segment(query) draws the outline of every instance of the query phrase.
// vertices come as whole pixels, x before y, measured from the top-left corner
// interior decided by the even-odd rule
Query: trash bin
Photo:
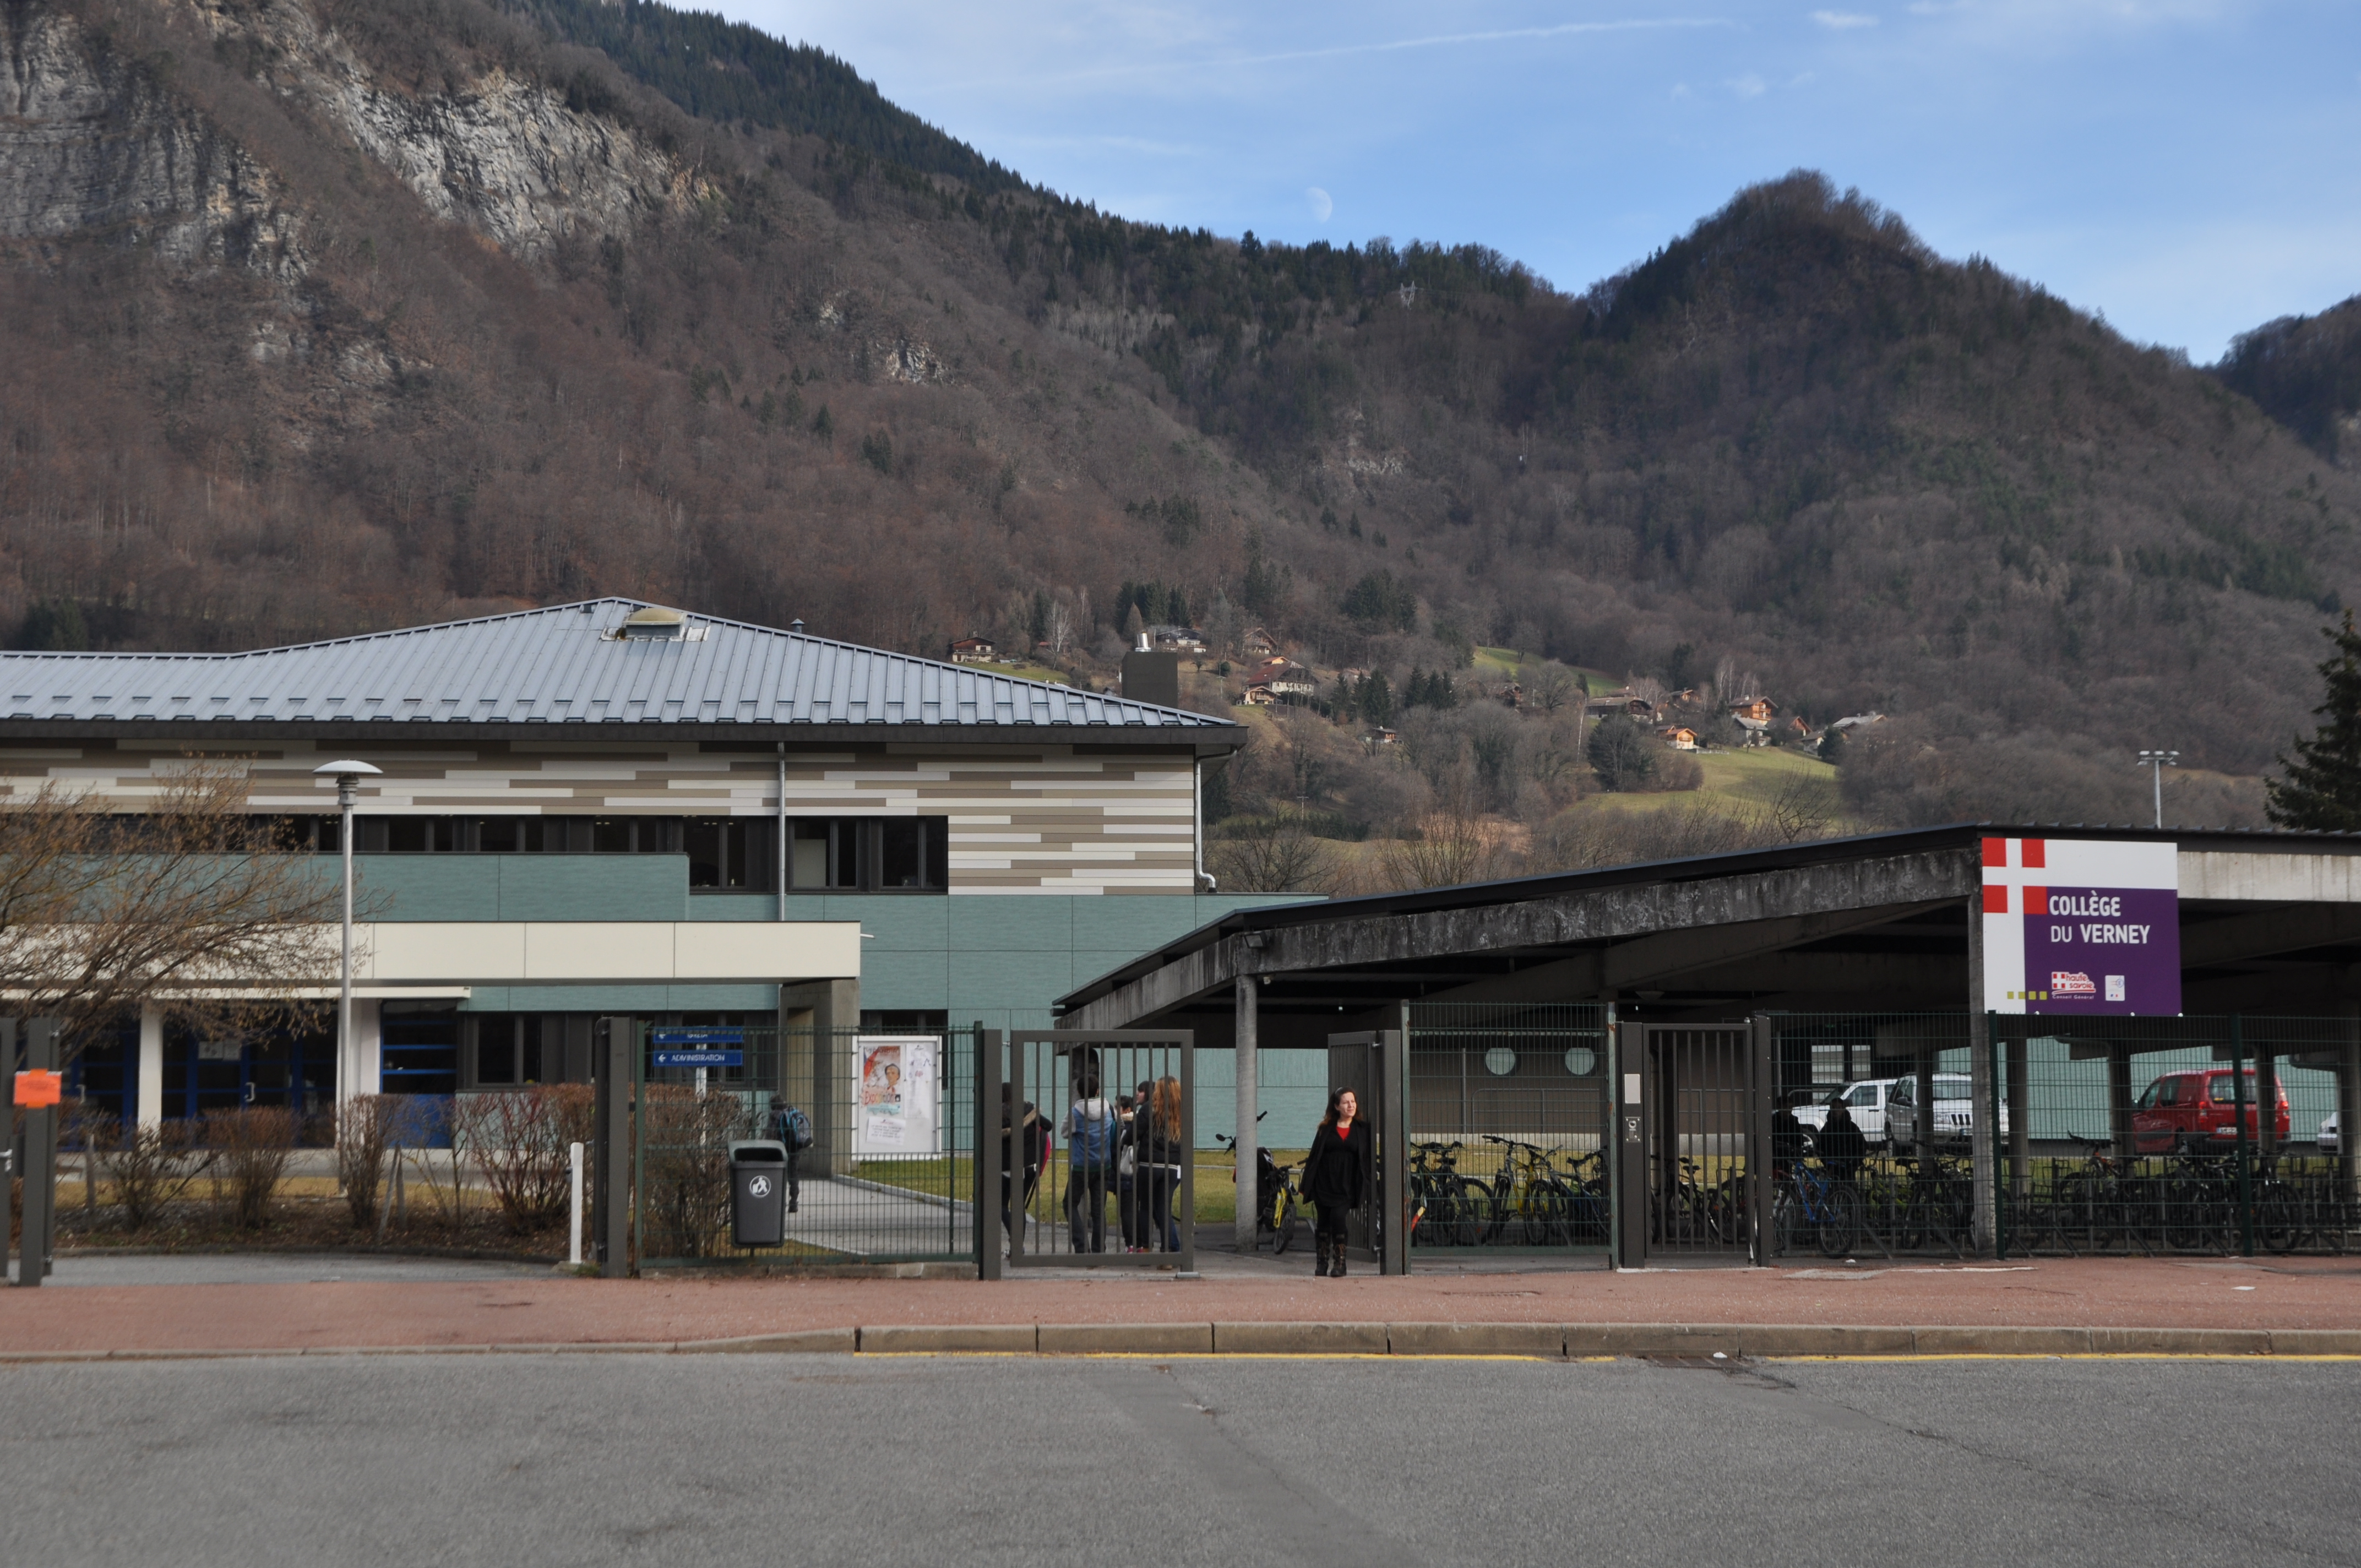
[[[736,1140],[727,1145],[731,1183],[731,1216],[734,1245],[742,1247],[779,1246],[785,1240],[788,1153],[784,1144],[774,1140]]]

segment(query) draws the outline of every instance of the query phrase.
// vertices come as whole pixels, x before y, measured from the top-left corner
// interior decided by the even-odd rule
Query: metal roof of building
[[[653,634],[623,636],[626,619],[651,607],[634,599],[602,599],[244,653],[0,652],[0,718],[16,721],[146,722],[182,719],[346,724],[355,722],[901,725],[914,727],[1080,727],[1202,731],[1232,728],[1222,718],[752,624],[689,614],[673,627],[664,616],[633,627]]]

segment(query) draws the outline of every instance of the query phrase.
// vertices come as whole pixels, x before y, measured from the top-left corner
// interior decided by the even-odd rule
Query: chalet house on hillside
[[[1256,627],[1247,630],[1240,639],[1240,650],[1248,658],[1265,657],[1278,652],[1275,641],[1264,628]]]
[[[1194,628],[1171,625],[1157,625],[1148,629],[1153,651],[1189,653],[1202,653],[1207,651],[1203,632]]]
[[[1657,729],[1656,735],[1675,751],[1694,751],[1699,749],[1697,733],[1692,727],[1676,724]]]
[[[1780,710],[1779,706],[1768,698],[1756,696],[1729,705],[1730,716],[1742,724],[1759,724],[1767,726]]]
[[[1848,735],[1885,720],[1885,716],[1876,711],[1864,714],[1846,717],[1833,721],[1828,726],[1828,731]]]
[[[977,637],[968,637],[950,642],[949,651],[950,662],[957,663],[973,663],[993,662],[997,656],[996,645],[989,640]]]
[[[1318,685],[1309,671],[1284,659],[1272,659],[1255,667],[1246,680],[1246,700],[1254,703],[1257,691],[1267,694],[1260,701],[1307,701],[1316,694]]]

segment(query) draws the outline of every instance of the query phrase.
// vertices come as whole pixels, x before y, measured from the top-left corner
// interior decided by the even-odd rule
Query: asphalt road
[[[1631,1363],[422,1354],[5,1366],[0,1379],[0,1561],[34,1564],[652,1563],[1232,1565],[1961,1563],[2361,1563],[2359,1363],[2087,1361],[1777,1364],[1729,1371]]]

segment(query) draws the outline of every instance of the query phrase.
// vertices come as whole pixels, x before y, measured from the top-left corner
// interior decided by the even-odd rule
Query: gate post
[[[1648,1227],[1648,1188],[1646,1115],[1642,1089],[1647,1073],[1645,1025],[1623,1024],[1612,1036],[1615,1047],[1614,1074],[1618,1102],[1613,1118],[1615,1154],[1611,1165],[1614,1175],[1615,1263],[1619,1268],[1640,1268],[1645,1265]]]
[[[597,1261],[601,1277],[619,1278],[629,1276],[631,1178],[631,1124],[636,1075],[636,1022],[627,1015],[598,1018],[593,1039],[595,1166],[593,1203]]]
[[[974,1215],[979,1278],[996,1281],[1004,1277],[1001,1246],[1003,1229],[1002,1168],[1005,1151],[1002,1141],[1003,1115],[1003,1031],[978,1026],[975,1031],[976,1069],[975,1150],[972,1163],[975,1174]]]
[[[60,1107],[55,1105],[25,1111],[25,1130],[20,1150],[22,1186],[21,1234],[17,1285],[37,1288],[52,1270],[56,1212],[55,1190]],[[34,1018],[25,1026],[25,1070],[59,1071],[58,1047],[59,1024],[55,1018]]]
[[[1773,1103],[1781,1092],[1774,1050],[1773,1023],[1770,1017],[1757,1013],[1751,1020],[1750,1097],[1748,1104],[1746,1157],[1749,1258],[1753,1266],[1768,1266],[1769,1213],[1774,1197],[1771,1168]]]
[[[1379,1190],[1382,1218],[1378,1267],[1380,1275],[1406,1276],[1409,1272],[1408,1121],[1407,1030],[1379,1031],[1377,1069],[1381,1111]]]

